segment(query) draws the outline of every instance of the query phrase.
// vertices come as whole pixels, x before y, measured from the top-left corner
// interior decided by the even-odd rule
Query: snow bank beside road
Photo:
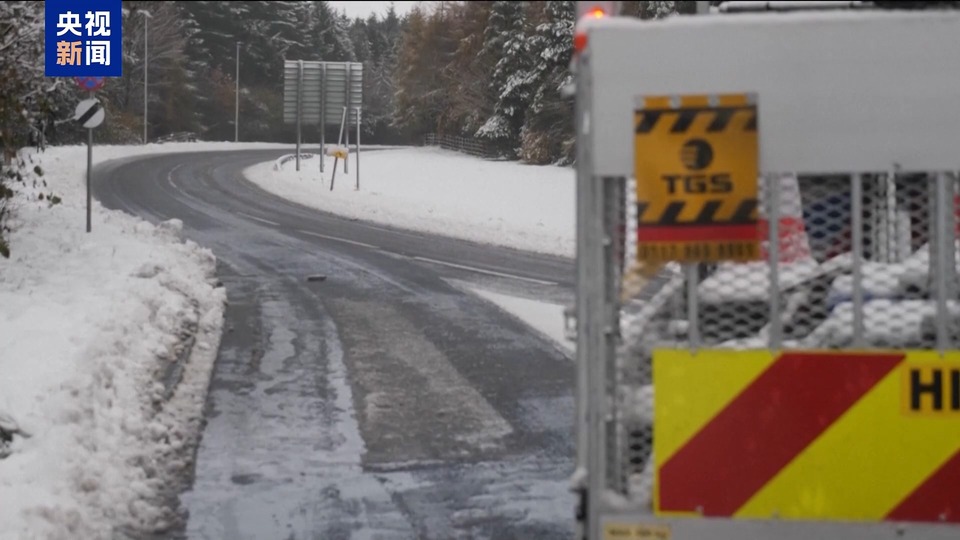
[[[329,212],[392,226],[533,251],[573,257],[575,249],[575,191],[573,168],[525,165],[516,162],[490,161],[435,148],[403,148],[361,153],[361,190],[354,191],[356,170],[354,156],[350,156],[350,175],[344,175],[340,166],[335,181],[335,190],[329,190],[334,159],[327,158],[327,167],[321,182],[318,162],[314,159],[302,161],[300,173],[296,171],[293,161],[285,163],[282,171],[274,170],[275,162],[264,162],[244,171],[247,178],[267,191],[301,204]]]
[[[179,238],[179,222],[167,222],[158,227],[128,215],[94,205],[93,234],[84,233],[84,182],[85,146],[52,148],[42,155],[22,154],[45,169],[42,177],[12,186],[16,191],[10,260],[0,258],[0,413],[12,417],[29,438],[14,437],[8,457],[0,462],[0,538],[114,538],[118,530],[147,531],[166,527],[173,517],[166,512],[165,492],[193,458],[190,449],[198,435],[207,385],[219,343],[225,292],[213,285],[215,259],[209,251]],[[97,147],[94,154],[97,161],[145,153],[210,150],[238,145],[173,144],[142,147]],[[178,359],[186,359],[178,384],[164,385],[164,377]],[[49,193],[63,200],[50,208]],[[187,336],[194,336],[192,349],[183,348]]]
[[[497,293],[492,291],[476,288],[471,288],[473,293],[496,305],[503,310],[517,318],[535,330],[551,340],[568,353],[573,353],[575,349],[574,343],[566,338],[564,326],[565,319],[564,312],[564,306],[546,302]]]

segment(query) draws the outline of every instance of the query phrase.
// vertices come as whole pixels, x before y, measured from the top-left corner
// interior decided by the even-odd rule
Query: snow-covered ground
[[[317,159],[302,160],[300,172],[296,172],[294,161],[286,161],[279,172],[274,161],[261,163],[247,169],[244,175],[263,189],[301,204],[345,216],[405,228],[520,249],[573,257],[575,249],[575,196],[574,169],[567,167],[527,165],[515,162],[490,161],[436,148],[402,148],[360,152],[360,191],[355,190],[356,165],[352,154],[348,175],[339,168],[331,191],[333,159],[328,157],[322,180]]]
[[[496,305],[501,309],[517,318],[538,332],[554,341],[567,352],[573,352],[575,343],[565,338],[564,325],[564,306],[557,304],[509,295],[478,288],[471,288],[473,293]]]
[[[14,184],[11,259],[0,259],[0,428],[22,431],[1,452],[11,454],[0,462],[0,538],[110,538],[119,530],[148,530],[163,526],[171,516],[163,514],[165,491],[190,460],[189,450],[199,432],[206,389],[219,342],[225,293],[214,285],[215,259],[209,251],[179,237],[179,223],[173,220],[156,227],[140,219],[93,204],[93,234],[85,234],[84,145],[21,153],[31,169],[38,164],[44,173]],[[263,144],[201,144],[95,147],[95,161],[141,154],[238,148],[265,148]],[[63,201],[51,206],[50,194]]]

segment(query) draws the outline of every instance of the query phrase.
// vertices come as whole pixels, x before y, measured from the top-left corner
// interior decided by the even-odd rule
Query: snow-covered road
[[[542,218],[515,210],[560,169],[489,163],[431,150],[396,151],[396,167],[368,152],[364,179],[379,192],[349,192],[335,206],[349,215],[378,223],[342,219],[277,201],[242,180],[242,169],[280,156],[282,145],[204,143],[95,148],[94,160],[101,164],[97,191],[111,207],[147,218],[152,224],[94,203],[94,234],[83,233],[83,146],[54,148],[42,156],[43,176],[18,186],[11,259],[0,262],[0,428],[21,430],[0,461],[0,537],[89,538],[184,532],[200,538],[289,535],[335,537],[381,533],[386,537],[451,535],[549,537],[566,533],[572,498],[566,491],[572,422],[571,367],[551,340],[560,337],[559,306],[570,301],[570,261],[411,232],[409,228],[546,252],[565,252],[566,217],[546,228]],[[497,170],[499,180],[522,181],[515,171],[539,171],[512,206],[483,218],[479,194],[468,197],[475,206],[450,217],[442,190],[415,208],[375,174],[375,169],[404,170],[413,158],[441,163],[421,168],[425,184],[440,186],[433,176],[473,161],[473,173],[457,175],[451,186],[462,189],[482,171]],[[217,287],[212,253],[182,236],[210,246],[220,258],[217,271],[232,300],[209,403],[212,412],[193,488],[178,505],[176,493],[188,485],[221,325],[225,289]],[[303,277],[323,273],[327,282],[305,285]],[[198,156],[131,157],[179,152]],[[208,152],[247,149],[226,157]],[[51,207],[50,194],[63,200]]]
[[[462,285],[561,305],[570,301],[571,261],[343,219],[295,205],[261,191],[241,178],[244,168],[277,158],[278,152],[159,157],[101,167],[98,194],[107,206],[128,209],[156,222],[176,216],[185,222],[185,235],[214,250],[229,299],[224,337],[211,386],[208,422],[198,456],[195,483],[181,499],[189,517],[182,530],[190,538],[318,537],[322,538],[407,537],[556,538],[571,534],[574,499],[566,487],[572,469],[573,365],[557,346],[493,304],[465,291]]]

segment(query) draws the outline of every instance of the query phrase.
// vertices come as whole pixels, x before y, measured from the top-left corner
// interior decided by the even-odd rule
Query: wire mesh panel
[[[759,179],[760,205],[758,210],[763,261],[649,265],[637,262],[633,189],[628,187],[623,194],[608,194],[608,204],[620,205],[609,231],[625,258],[612,257],[605,263],[624,274],[619,281],[619,339],[612,371],[607,483],[611,495],[634,507],[650,510],[654,484],[653,426],[654,416],[653,351],[660,348],[749,350],[894,349],[927,349],[944,351],[956,347],[960,338],[960,302],[956,272],[960,266],[957,216],[960,211],[956,173],[908,173],[891,171],[828,176],[768,175]]]

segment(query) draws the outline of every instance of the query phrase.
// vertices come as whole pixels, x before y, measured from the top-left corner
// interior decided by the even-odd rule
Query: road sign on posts
[[[338,146],[346,137],[346,145],[349,146],[349,129],[352,116],[342,111],[356,109],[358,122],[360,117],[359,111],[362,105],[363,76],[363,63],[286,60],[284,66],[284,100],[283,107],[284,123],[297,125],[298,156],[301,137],[301,125],[306,124],[319,125],[321,141],[320,162],[320,172],[324,173],[325,139],[325,127],[331,125],[341,125]],[[344,158],[344,172],[347,173],[347,160]],[[359,145],[357,145],[357,158],[359,161]]]
[[[743,261],[759,258],[758,183],[757,109],[754,97],[746,94],[638,97],[634,128],[635,156],[635,174],[637,182],[637,255],[640,260],[651,262],[677,261],[690,262],[732,260]]]
[[[297,108],[297,100],[299,81],[299,66],[301,61],[287,60],[284,65],[284,123],[296,125],[298,114],[303,124],[316,125],[321,124],[321,112],[325,117],[325,125],[340,125],[343,107],[356,108],[362,106],[362,94],[363,64],[354,62],[336,62],[302,61],[303,69],[301,108]]]
[[[91,208],[91,179],[92,161],[93,129],[101,124],[105,117],[104,109],[98,100],[94,98],[90,98],[82,101],[76,106],[74,118],[83,127],[88,129],[88,140],[86,186],[86,232],[90,233],[92,229]]]

